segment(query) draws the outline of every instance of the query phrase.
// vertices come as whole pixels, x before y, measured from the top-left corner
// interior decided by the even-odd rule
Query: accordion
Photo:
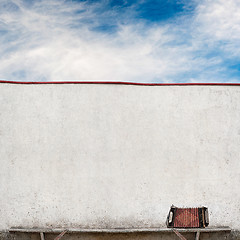
[[[203,228],[209,225],[209,221],[208,210],[206,207],[194,208],[179,208],[172,206],[170,209],[167,219],[167,227],[172,228]]]

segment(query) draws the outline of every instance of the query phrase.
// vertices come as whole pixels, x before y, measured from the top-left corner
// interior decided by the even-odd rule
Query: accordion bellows
[[[179,208],[172,206],[169,212],[167,219],[167,227],[174,228],[203,228],[209,225],[208,209],[206,207],[194,208]]]

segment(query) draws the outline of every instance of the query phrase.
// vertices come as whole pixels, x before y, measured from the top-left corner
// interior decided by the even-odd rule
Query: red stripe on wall
[[[128,82],[114,81],[116,82],[104,81],[47,81],[43,82],[31,81],[14,81],[0,80],[0,83],[17,84],[109,84],[128,85],[148,86],[199,86],[197,85],[204,86],[240,86],[240,83],[144,83]]]

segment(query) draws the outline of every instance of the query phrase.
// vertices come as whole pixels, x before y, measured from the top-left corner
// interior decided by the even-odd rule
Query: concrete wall
[[[171,204],[178,206],[208,206],[210,213],[210,225],[214,226],[227,225],[239,231],[240,199],[239,187],[240,176],[240,87],[234,86],[161,86],[151,87],[102,84],[88,85],[79,84],[73,85],[22,85],[0,84],[0,226],[0,230],[16,227],[84,227],[98,228],[129,227],[156,227],[165,226],[165,220]]]

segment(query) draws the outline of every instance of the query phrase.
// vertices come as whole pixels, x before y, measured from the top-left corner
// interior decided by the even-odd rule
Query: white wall
[[[0,84],[0,230],[12,227],[95,227],[154,227],[165,226],[165,220],[171,204],[178,206],[208,206],[210,213],[210,225],[228,225],[239,230],[240,200],[239,187],[240,177],[240,87],[234,86],[158,86],[152,87],[103,84],[87,85],[80,84],[70,85],[22,85]]]

